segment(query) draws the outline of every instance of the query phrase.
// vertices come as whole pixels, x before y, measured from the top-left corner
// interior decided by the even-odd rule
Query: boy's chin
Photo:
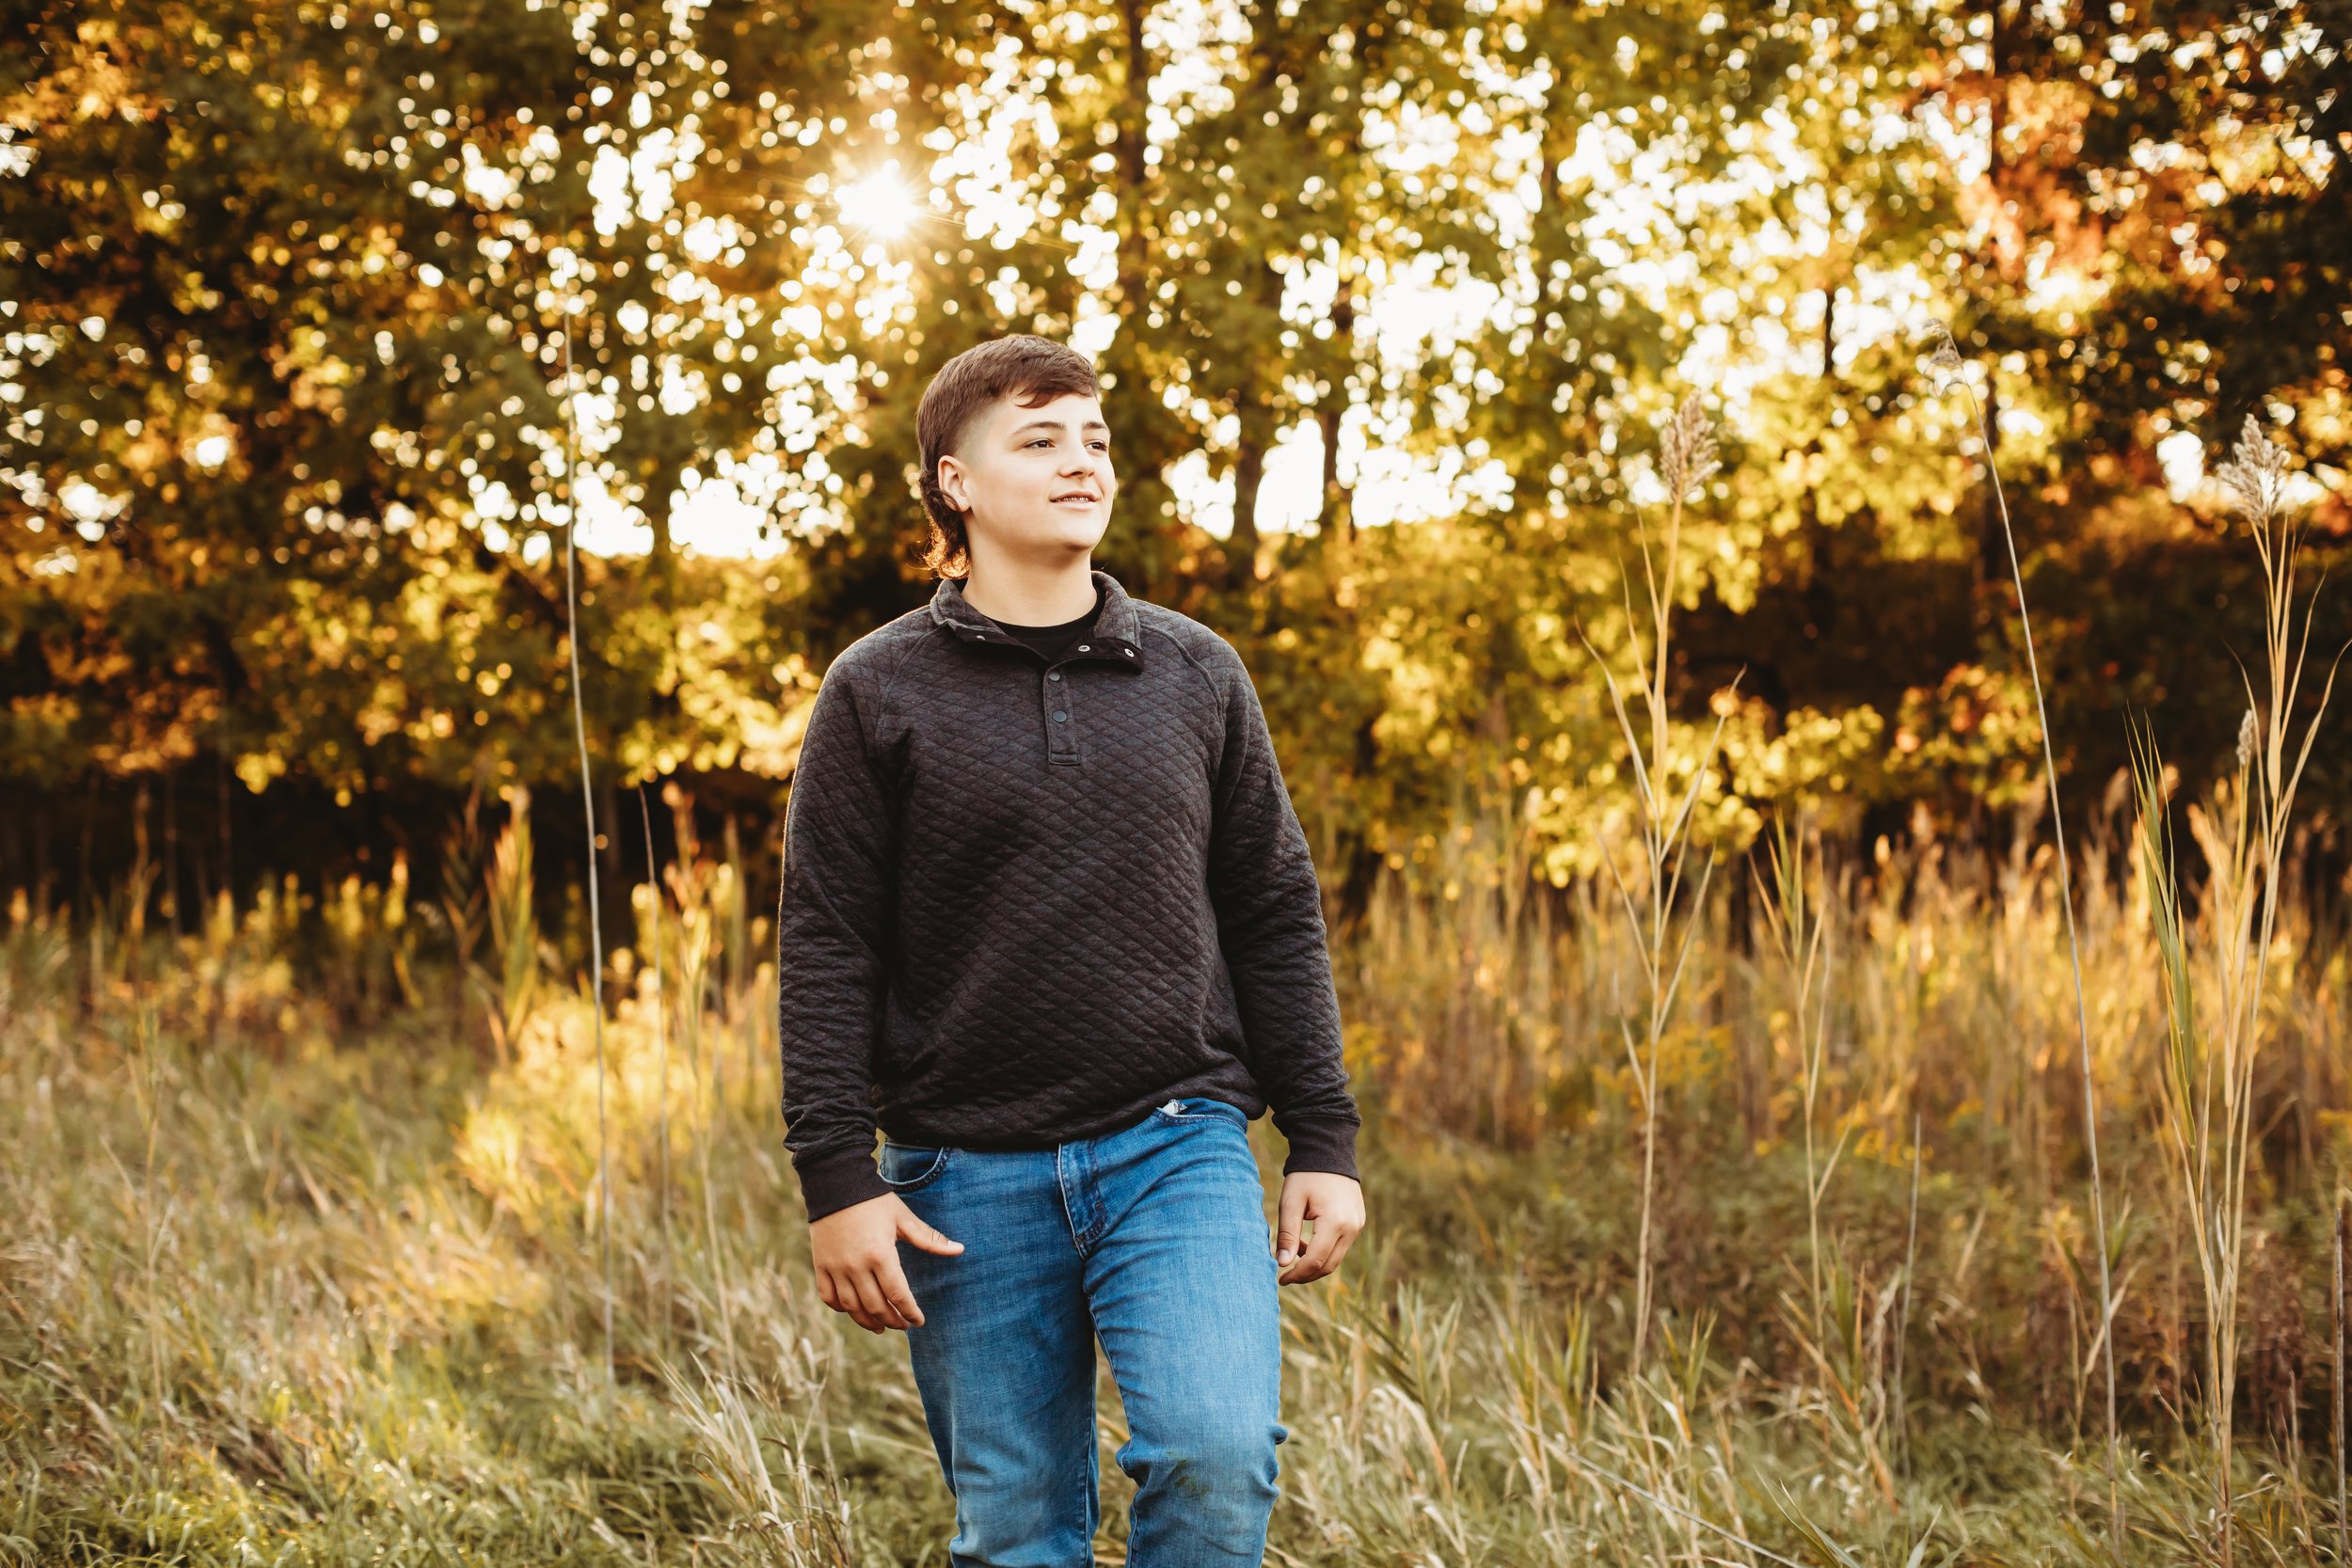
[[[1106,531],[1107,511],[1098,511],[1090,516],[1048,515],[1031,519],[1023,531],[1025,539],[1032,547],[1042,548],[1060,546],[1074,549],[1092,549]]]

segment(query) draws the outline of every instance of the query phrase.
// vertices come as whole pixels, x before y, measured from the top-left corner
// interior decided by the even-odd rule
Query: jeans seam
[[[1094,1189],[1096,1171],[1091,1140],[1080,1144],[1082,1174],[1081,1178],[1090,1210],[1089,1222],[1085,1234],[1082,1255],[1090,1257],[1092,1251],[1107,1229],[1108,1215],[1106,1208],[1101,1204]]]
[[[1089,1482],[1095,1449],[1099,1437],[1095,1409],[1096,1385],[1100,1375],[1093,1363],[1091,1331],[1089,1327],[1089,1359],[1088,1388],[1088,1421],[1087,1443],[1081,1454],[1077,1471],[1079,1497],[1078,1518],[1082,1528],[1090,1526],[1097,1497],[1092,1493]],[[1092,1560],[1092,1528],[1088,1528],[1083,1563],[1090,1566]]]
[[[1104,1227],[1104,1216],[1090,1212],[1082,1228],[1079,1222],[1079,1213],[1096,1206],[1091,1190],[1094,1169],[1090,1140],[1079,1140],[1062,1145],[1056,1161],[1057,1183],[1061,1190],[1065,1215],[1071,1226],[1073,1244],[1082,1259],[1089,1257]],[[1073,1198],[1070,1168],[1073,1167],[1078,1190]]]

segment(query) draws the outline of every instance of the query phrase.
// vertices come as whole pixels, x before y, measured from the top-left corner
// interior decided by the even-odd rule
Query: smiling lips
[[[1090,504],[1100,499],[1090,494],[1084,493],[1072,493],[1054,497],[1056,504],[1073,501],[1083,501]]]

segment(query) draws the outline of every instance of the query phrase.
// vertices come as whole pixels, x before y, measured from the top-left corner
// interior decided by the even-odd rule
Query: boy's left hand
[[[1301,1171],[1285,1176],[1280,1194],[1276,1258],[1283,1267],[1277,1279],[1281,1286],[1307,1283],[1332,1274],[1366,1221],[1362,1189],[1359,1180],[1337,1172]],[[1302,1254],[1300,1244],[1302,1222],[1312,1222],[1312,1232]]]

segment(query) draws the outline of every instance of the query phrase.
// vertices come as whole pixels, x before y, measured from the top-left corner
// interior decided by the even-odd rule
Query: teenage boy
[[[1315,873],[1249,674],[1232,646],[1200,622],[1129,594],[1089,559],[1108,522],[1116,482],[1093,366],[1065,344],[1017,335],[977,344],[939,370],[916,413],[934,595],[844,649],[819,684],[789,798],[778,939],[785,1133],[807,1207],[820,1299],[873,1333],[901,1328],[958,1522],[948,1559],[959,1568],[1086,1564],[1099,1522],[1095,1338],[1108,1358],[1132,1433],[1115,1458],[1136,1483],[1126,1560],[1135,1568],[1262,1562],[1279,1471],[1279,1290],[1329,1275],[1365,1222],[1353,1152],[1360,1117],[1348,1089]],[[1273,1245],[1248,1123],[1267,1110],[1289,1144]]]

